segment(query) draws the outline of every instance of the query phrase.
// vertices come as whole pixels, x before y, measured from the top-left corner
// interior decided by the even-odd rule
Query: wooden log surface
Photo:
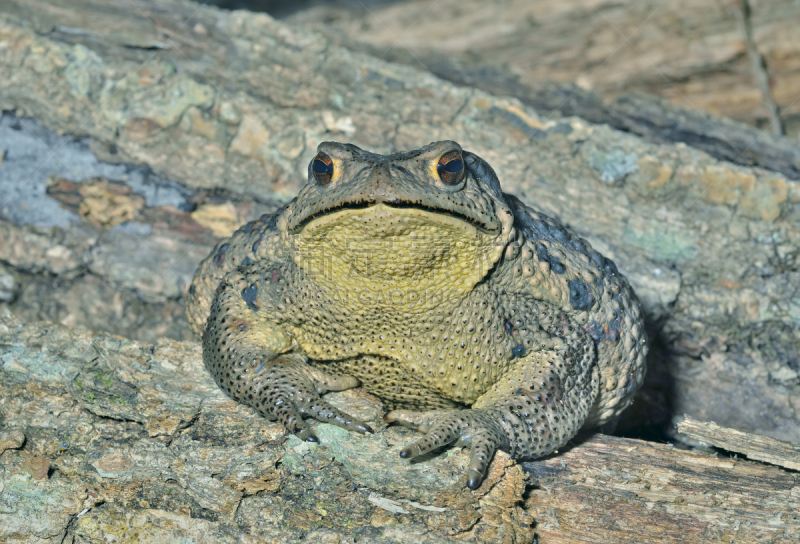
[[[798,503],[800,477],[797,473],[750,462],[684,450],[668,445],[597,435],[558,456],[524,465],[532,476],[533,489],[531,493],[529,512],[537,521],[537,529],[543,542],[563,543],[658,542],[800,542]]]
[[[550,119],[516,99],[453,84],[406,65],[389,63],[260,14],[222,12],[182,1],[4,0],[0,2],[0,191],[0,297],[6,310],[0,346],[0,536],[13,542],[189,539],[212,541],[504,542],[595,541],[793,541],[797,534],[797,472],[628,438],[592,438],[548,459],[521,466],[498,454],[486,486],[473,495],[456,486],[466,456],[456,450],[418,465],[401,464],[395,454],[411,433],[379,426],[380,404],[357,391],[333,396],[337,403],[381,429],[372,437],[354,437],[320,425],[321,447],[308,448],[222,395],[201,367],[198,345],[186,329],[181,297],[199,260],[235,226],[277,207],[296,193],[318,141],[340,139],[380,152],[414,148],[431,140],[452,138],[489,160],[506,190],[568,224],[619,265],[642,300],[653,344],[647,383],[619,425],[622,432],[637,435],[671,427],[682,415],[797,445],[800,440],[799,320],[800,186],[785,174],[717,159],[688,144],[651,141],[576,117]],[[636,487],[635,477],[651,482],[649,490]]]
[[[322,444],[314,446],[286,436],[284,429],[225,397],[203,369],[198,344],[163,340],[151,345],[50,324],[21,324],[7,314],[0,322],[3,367],[0,371],[0,407],[5,419],[0,435],[0,536],[11,542],[102,542],[160,542],[191,538],[201,542],[397,542],[515,542],[519,543],[698,542],[800,543],[800,473],[706,451],[689,451],[670,445],[598,434],[579,436],[554,456],[517,465],[502,453],[496,456],[486,482],[475,492],[465,491],[463,475],[468,459],[456,449],[416,464],[400,460],[398,453],[414,432],[382,424],[380,401],[357,390],[327,396],[336,406],[371,424],[377,431],[374,435],[353,435],[329,425],[315,425]]]
[[[698,9],[683,2],[634,2],[609,4],[580,1],[558,3],[558,8],[547,2],[512,1],[499,8],[480,2],[426,2],[422,0],[358,11],[324,5],[296,13],[287,19],[298,27],[315,29],[334,41],[384,58],[427,69],[446,80],[517,98],[543,113],[578,117],[633,133],[655,142],[683,142],[723,160],[770,169],[794,179],[800,178],[800,109],[800,79],[798,72],[800,49],[787,33],[790,26],[800,24],[800,8],[793,2],[711,2]],[[435,31],[446,20],[448,32]]]
[[[678,433],[703,444],[746,455],[748,458],[761,461],[800,472],[800,447],[789,443],[750,433],[746,433],[733,429],[721,427],[712,422],[703,422],[687,417],[677,423],[676,429]]]
[[[800,135],[800,46],[795,33],[800,17],[800,3],[784,0],[715,0],[699,3],[688,0],[603,1],[569,0],[554,3],[546,0],[512,0],[499,5],[477,0],[412,0],[356,11],[323,5],[291,15],[289,21],[373,46],[377,55],[392,57],[394,53],[412,65],[426,65],[431,54],[492,69],[504,65],[522,86],[535,87],[546,81],[577,85],[608,99],[629,92],[642,92],[664,98],[691,111],[703,111],[728,117],[797,139]]]

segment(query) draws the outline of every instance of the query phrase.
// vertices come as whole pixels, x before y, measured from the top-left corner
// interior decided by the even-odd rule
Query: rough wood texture
[[[793,179],[800,179],[800,148],[797,144],[797,122],[790,106],[783,117],[773,96],[770,77],[753,35],[752,8],[743,0],[737,9],[732,2],[729,10],[691,10],[691,16],[699,19],[691,24],[673,16],[682,7],[673,2],[650,6],[653,12],[630,10],[621,15],[635,35],[653,20],[665,19],[659,23],[666,34],[635,45],[620,35],[618,47],[600,64],[591,55],[565,59],[560,47],[576,47],[573,28],[588,19],[589,27],[614,25],[603,4],[576,2],[550,22],[556,33],[563,25],[570,39],[549,43],[541,38],[541,28],[528,28],[524,18],[513,18],[519,10],[552,17],[542,2],[512,2],[503,6],[500,16],[488,19],[479,26],[481,33],[498,33],[488,46],[474,47],[470,42],[458,41],[459,47],[445,46],[452,32],[431,34],[412,43],[398,33],[402,25],[394,15],[402,9],[406,18],[419,19],[411,28],[437,26],[440,20],[423,13],[430,7],[427,2],[411,2],[403,6],[378,8],[356,15],[342,8],[320,7],[295,14],[289,21],[303,28],[314,28],[338,43],[370,52],[385,59],[424,67],[443,79],[488,91],[493,94],[514,96],[543,114],[578,117],[636,134],[654,142],[682,142],[723,160],[771,169]],[[730,89],[730,69],[707,63],[708,51],[734,46],[739,55],[739,44],[728,39],[714,40],[713,31],[718,22],[703,19],[732,16],[738,25],[749,62],[752,87]],[[688,65],[661,75],[661,80],[642,86],[637,77],[647,77],[647,71],[630,74],[631,55],[646,58],[643,47],[681,51],[689,57],[679,59]],[[738,90],[747,94],[760,93],[761,104],[749,103],[755,109],[749,117],[736,109],[712,104],[694,105],[678,90],[685,87],[704,94],[706,101],[728,101]],[[781,52],[781,66],[792,66],[800,61],[800,50],[787,40]],[[602,71],[608,82],[596,88],[588,84],[583,71]],[[461,17],[453,10],[447,26],[461,28],[472,21],[472,16]],[[772,133],[723,117],[709,115],[709,111],[772,129]],[[532,59],[553,70],[546,72],[519,64]],[[492,8],[469,2],[463,9],[469,14]],[[671,63],[665,60],[665,66],[650,65],[650,77],[655,77]],[[789,9],[785,16],[800,20],[800,10]],[[582,45],[590,49],[601,45],[582,35],[588,42]],[[518,50],[519,42],[530,42],[524,53]],[[514,33],[501,38],[511,25],[515,25]],[[739,66],[743,82],[749,74]],[[696,47],[705,53],[700,55],[688,50]],[[795,135],[794,139],[779,136],[785,133]],[[799,87],[793,100],[800,100]]]
[[[426,58],[426,66],[432,73],[449,81],[482,89],[495,94],[512,96],[543,113],[558,116],[577,116],[598,124],[607,124],[617,129],[632,133],[656,143],[680,142],[705,152],[718,159],[749,166],[757,166],[778,172],[792,179],[800,179],[800,147],[794,139],[773,136],[762,130],[725,118],[713,116],[697,109],[683,107],[653,96],[639,93],[625,93],[605,101],[596,94],[571,84],[564,84],[551,81],[541,81],[525,84],[509,68],[459,62],[429,54]],[[408,55],[391,55],[398,61],[409,61]]]
[[[695,440],[705,445],[712,446],[733,452],[741,453],[750,458],[797,471],[800,471],[800,448],[789,443],[750,433],[746,433],[733,429],[722,427],[712,422],[703,422],[687,417],[676,424],[676,432],[691,440]]]
[[[560,455],[541,462],[523,465],[531,472],[534,487],[529,500],[529,511],[537,521],[537,530],[543,543],[600,543],[678,542],[693,543],[726,542],[800,543],[800,518],[797,513],[800,497],[799,474],[751,462],[716,457],[663,445],[598,435]]]
[[[180,298],[197,263],[223,233],[292,197],[320,140],[346,140],[379,152],[415,148],[432,140],[453,138],[491,162],[506,190],[568,224],[621,267],[643,302],[654,343],[647,382],[619,429],[636,434],[664,428],[676,413],[797,444],[800,433],[800,186],[780,173],[734,165],[680,143],[655,143],[577,118],[546,119],[518,100],[451,84],[426,73],[341,47],[310,31],[293,29],[260,14],[220,12],[182,1],[0,1],[0,150],[0,297],[13,313],[3,329],[0,413],[2,536],[13,541],[98,541],[111,534],[123,540],[143,527],[160,542],[192,537],[221,540],[404,542],[517,541],[581,538],[609,527],[633,541],[680,541],[686,533],[705,534],[704,516],[727,516],[723,504],[659,525],[636,520],[632,492],[607,492],[616,515],[607,517],[600,502],[580,514],[591,521],[548,528],[550,509],[537,510],[519,467],[498,456],[491,488],[474,495],[447,490],[466,458],[458,451],[410,468],[395,458],[405,432],[394,427],[364,438],[319,430],[324,447],[308,450],[273,425],[225,399],[200,367],[198,346],[159,338],[188,338]],[[738,467],[757,467],[763,480],[796,501],[796,473],[736,461],[700,483],[737,490]],[[787,541],[797,522],[775,503],[762,502],[760,515],[774,521],[774,531],[759,523],[739,525],[744,541]],[[643,444],[622,458],[630,470],[659,464],[669,448],[614,438],[608,444]],[[677,469],[669,493],[650,500],[659,511],[674,512],[676,497],[697,488]],[[374,422],[382,414],[375,401],[355,393],[338,397],[357,417]],[[135,337],[144,343],[54,326],[20,324],[40,318]],[[578,475],[554,482],[582,497]],[[594,452],[588,441],[566,455]],[[708,541],[731,539],[710,529]]]
[[[353,435],[331,425],[316,425],[321,445],[313,445],[285,435],[284,429],[225,397],[202,367],[199,345],[165,340],[152,345],[46,324],[20,324],[7,315],[0,319],[3,364],[0,374],[0,406],[5,420],[0,437],[0,537],[12,542],[167,542],[190,538],[200,542],[319,542],[416,543],[481,542],[538,543],[681,542],[800,542],[800,475],[745,460],[732,460],[637,440],[597,435],[583,438],[548,459],[516,465],[503,454],[496,456],[486,482],[475,492],[466,491],[460,478],[469,459],[457,450],[413,464],[400,460],[397,454],[413,433],[407,429],[382,425],[379,401],[357,390],[328,396],[334,404],[377,428],[375,435]]]
[[[379,55],[392,49],[403,50],[423,64],[431,52],[486,66],[508,65],[526,86],[548,80],[579,85],[607,98],[635,90],[663,97],[678,105],[728,117],[769,128],[775,108],[787,133],[796,139],[800,133],[800,45],[795,35],[800,16],[800,4],[795,0],[713,0],[700,3],[689,0],[595,0],[568,0],[554,3],[546,0],[513,0],[499,4],[476,0],[412,0],[357,13],[322,6],[290,16],[290,21],[342,33],[364,43],[372,44]]]

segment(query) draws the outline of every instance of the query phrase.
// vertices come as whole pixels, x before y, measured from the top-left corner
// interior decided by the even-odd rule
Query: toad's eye
[[[312,174],[317,182],[321,185],[326,185],[331,181],[334,170],[333,160],[327,155],[325,153],[319,152],[312,162],[311,167]]]
[[[446,183],[452,185],[459,183],[463,179],[464,173],[464,164],[461,155],[459,151],[454,150],[447,153],[440,158],[437,167],[437,172],[441,180]]]

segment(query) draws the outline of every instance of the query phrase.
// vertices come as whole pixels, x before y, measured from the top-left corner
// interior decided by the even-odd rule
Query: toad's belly
[[[326,368],[358,378],[366,389],[386,400],[396,398],[406,404],[412,403],[442,406],[442,401],[448,406],[455,404],[470,405],[493,386],[518,359],[520,339],[508,334],[502,325],[491,326],[486,320],[462,323],[463,319],[457,315],[446,322],[447,327],[431,327],[426,330],[406,331],[401,335],[393,335],[390,330],[367,331],[365,326],[361,330],[339,331],[296,329],[291,332],[302,353]]]
[[[346,344],[341,343],[331,344],[320,339],[300,338],[298,342],[301,352],[326,368],[357,377],[368,390],[383,398],[388,398],[389,391],[399,387],[419,392],[419,398],[433,396],[463,405],[471,405],[495,383],[499,380],[513,362],[512,352],[513,347],[508,341],[499,347],[496,343],[475,341],[475,337],[467,335],[443,335],[434,341],[416,336],[393,339],[387,335],[378,335],[374,338],[365,335],[353,343]]]

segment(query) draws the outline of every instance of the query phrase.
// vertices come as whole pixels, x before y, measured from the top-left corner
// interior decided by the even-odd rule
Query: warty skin
[[[201,264],[190,287],[187,311],[192,328],[203,339],[204,363],[220,387],[234,399],[248,405],[307,441],[318,441],[306,419],[318,419],[357,432],[371,432],[367,425],[327,404],[322,394],[360,386],[382,399],[389,411],[383,418],[427,433],[401,451],[401,457],[413,458],[450,443],[470,447],[467,487],[478,488],[496,449],[507,451],[517,460],[545,456],[565,444],[579,429],[611,422],[627,407],[644,378],[647,347],[640,306],[628,283],[613,264],[567,228],[502,191],[496,175],[486,162],[449,140],[408,152],[380,156],[347,144],[324,142],[309,166],[308,182],[284,209],[247,224],[217,246]]]

